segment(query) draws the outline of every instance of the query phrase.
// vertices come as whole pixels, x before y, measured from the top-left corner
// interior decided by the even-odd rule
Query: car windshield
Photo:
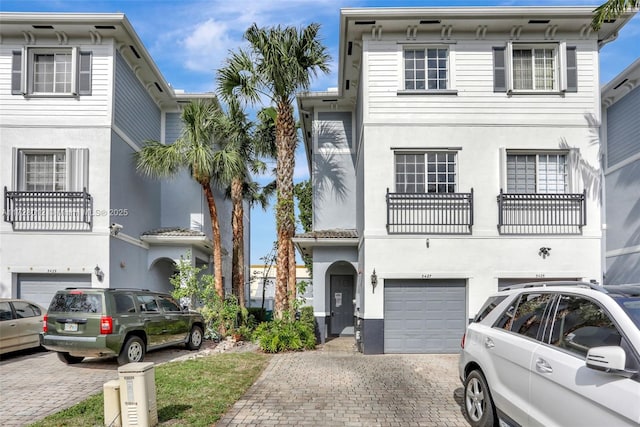
[[[621,298],[615,299],[621,306],[640,330],[640,297],[632,297],[630,298]]]
[[[100,294],[90,294],[79,292],[76,293],[61,293],[55,295],[50,305],[48,312],[69,312],[92,313],[102,313],[102,299]]]

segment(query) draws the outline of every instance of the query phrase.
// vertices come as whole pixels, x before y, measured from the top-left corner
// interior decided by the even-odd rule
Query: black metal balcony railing
[[[501,190],[497,198],[498,206],[498,229],[501,234],[580,234],[584,225],[586,225],[586,189],[583,193],[575,194],[525,194],[505,193]]]
[[[468,193],[390,193],[388,188],[386,197],[387,205],[387,231],[391,234],[471,234],[473,223],[473,189]]]
[[[85,189],[81,192],[24,191],[9,191],[4,187],[4,221],[11,223],[14,230],[19,231],[90,231],[92,226],[92,220],[93,204],[92,197]]]

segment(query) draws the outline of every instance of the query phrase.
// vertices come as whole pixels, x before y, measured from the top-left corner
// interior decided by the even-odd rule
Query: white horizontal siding
[[[586,124],[585,114],[597,114],[599,86],[597,82],[595,42],[587,40],[568,41],[567,46],[577,46],[578,82],[579,92],[560,95],[517,95],[509,96],[505,93],[493,93],[493,54],[492,47],[504,45],[505,41],[460,41],[451,47],[455,55],[454,69],[456,95],[398,95],[398,88],[402,87],[402,58],[398,41],[368,41],[365,46],[367,81],[365,98],[368,102],[368,117],[364,120],[370,123],[407,123],[462,124],[504,125],[513,124],[543,125],[565,124],[582,126]]]
[[[96,126],[109,125],[111,120],[110,96],[112,59],[111,55],[112,47],[108,45],[78,45],[80,51],[92,51],[92,91],[91,95],[76,97],[27,97],[11,94],[11,73],[12,51],[22,49],[22,45],[4,45],[0,45],[0,125],[15,126],[32,126],[36,123],[40,126]]]

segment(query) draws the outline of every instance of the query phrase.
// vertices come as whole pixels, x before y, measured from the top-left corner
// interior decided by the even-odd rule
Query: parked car
[[[488,299],[466,331],[459,361],[459,376],[464,385],[464,410],[470,424],[475,427],[494,426],[605,426],[640,425],[640,286],[599,286],[581,282],[527,283],[499,291]]]
[[[134,289],[68,288],[56,293],[52,299],[44,323],[43,347],[57,352],[60,359],[67,364],[80,363],[85,357],[116,356],[119,364],[143,361],[146,351],[183,343],[188,349],[195,350],[200,348],[203,339],[204,319],[199,313],[182,309],[170,295],[146,290]]]
[[[32,302],[20,299],[14,299],[0,298],[0,354],[26,349],[38,347],[41,345],[41,334],[45,309],[37,304]]]

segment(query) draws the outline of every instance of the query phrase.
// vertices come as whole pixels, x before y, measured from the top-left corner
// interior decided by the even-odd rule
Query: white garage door
[[[384,353],[457,353],[460,348],[460,342],[466,327],[466,281],[457,280],[384,280]]]
[[[35,302],[47,309],[56,291],[69,287],[91,287],[91,278],[90,274],[49,275],[27,274],[20,274],[18,277],[18,297],[24,299]]]

